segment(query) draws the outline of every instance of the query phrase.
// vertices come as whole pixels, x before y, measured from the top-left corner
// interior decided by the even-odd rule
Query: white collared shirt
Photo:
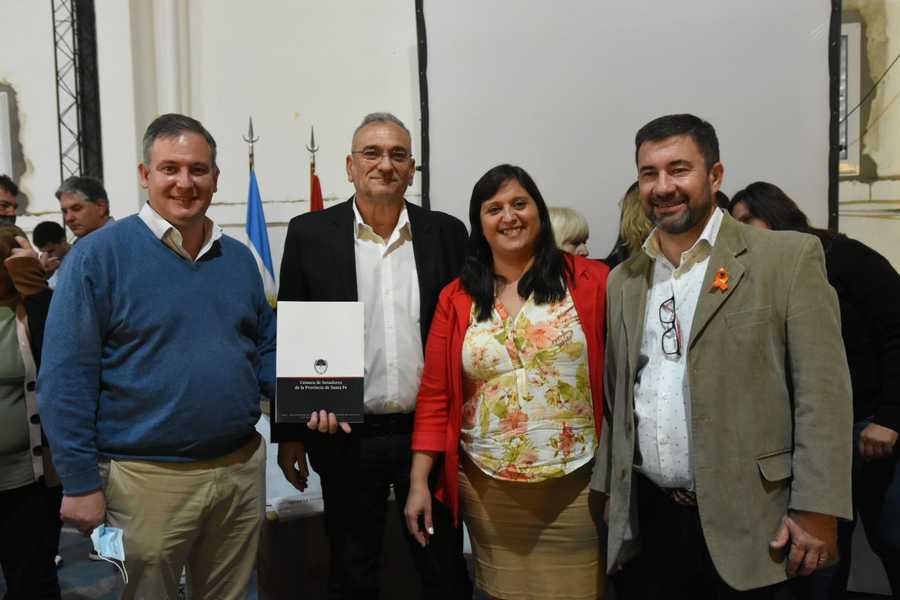
[[[648,289],[639,363],[647,362],[637,375],[634,390],[634,399],[638,447],[642,461],[638,469],[659,487],[693,489],[693,474],[690,433],[691,398],[687,370],[687,348],[690,338],[694,315],[712,250],[722,221],[722,211],[716,207],[700,236],[691,248],[681,254],[680,264],[676,269],[660,250],[656,230],[652,231],[642,249],[654,262],[651,284]],[[674,297],[676,334],[680,351],[677,355],[663,352],[663,334],[669,326],[663,324],[660,318],[661,305]],[[670,337],[665,349],[672,353],[674,348]]]
[[[147,201],[139,212],[139,218],[146,224],[153,234],[169,248],[187,260],[195,263],[210,250],[214,242],[222,237],[223,233],[220,227],[208,216],[204,216],[206,226],[204,243],[197,255],[196,260],[183,248],[183,238],[180,232],[170,223],[163,218]]]
[[[354,200],[353,204],[354,216],[355,251],[358,298],[365,306],[365,373],[364,394],[365,412],[371,414],[408,413],[413,411],[424,365],[420,320],[420,302],[418,277],[413,250],[411,226],[405,206],[389,239],[385,240],[364,222]]]

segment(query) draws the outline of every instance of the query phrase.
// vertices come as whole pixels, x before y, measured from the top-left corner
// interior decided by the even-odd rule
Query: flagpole
[[[255,171],[254,145],[260,138],[254,134],[252,118],[250,116],[247,135],[241,137],[249,146],[248,152],[249,172],[249,183],[245,229],[247,235],[248,245],[259,270],[267,300],[274,308],[276,304],[277,293],[267,227],[260,193]]]
[[[254,168],[254,144],[259,141],[260,138],[254,135],[252,116],[249,116],[248,136],[242,136],[242,139],[249,144],[249,170],[252,172]]]
[[[310,144],[305,147],[310,152],[310,176],[309,180],[310,186],[310,191],[309,198],[311,204],[314,194],[314,179],[316,175],[316,169],[315,156],[319,149],[315,141],[314,126],[311,126],[311,131]]]

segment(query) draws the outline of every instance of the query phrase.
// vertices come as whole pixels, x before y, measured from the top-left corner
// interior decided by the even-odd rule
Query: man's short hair
[[[40,249],[50,243],[60,244],[66,241],[65,229],[59,223],[51,221],[44,221],[37,224],[33,231],[32,238],[35,246]]]
[[[6,174],[0,174],[0,187],[6,191],[11,195],[15,197],[19,194],[19,189],[15,182]]]
[[[108,196],[102,182],[97,178],[90,176],[69,176],[59,187],[55,193],[56,199],[61,200],[63,194],[74,194],[84,201],[96,204],[102,200],[109,204]]]
[[[403,129],[411,139],[412,137],[410,131],[400,119],[391,113],[385,112],[374,112],[365,116],[360,124],[355,130],[352,139],[355,139],[359,131],[365,127],[374,123],[388,123],[396,125]]]
[[[659,141],[676,136],[686,135],[690,137],[698,147],[704,159],[707,170],[720,160],[718,138],[712,125],[706,121],[690,114],[674,114],[656,118],[640,128],[635,137],[635,159],[637,163],[639,148],[646,142],[652,142]]]
[[[168,113],[159,116],[151,122],[144,134],[142,143],[143,163],[148,169],[150,165],[150,152],[155,141],[160,138],[165,139],[173,138],[184,132],[191,132],[201,135],[209,145],[211,162],[214,168],[217,168],[216,160],[217,156],[217,146],[215,140],[206,128],[197,120],[182,114]]]

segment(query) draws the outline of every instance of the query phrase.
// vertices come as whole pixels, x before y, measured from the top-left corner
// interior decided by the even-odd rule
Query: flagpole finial
[[[319,147],[316,145],[314,131],[314,126],[311,127],[310,145],[306,145],[306,149],[310,152],[311,156],[311,164],[315,167],[315,154],[319,151]]]
[[[254,144],[259,141],[259,137],[254,135],[252,116],[250,116],[249,119],[248,132],[246,136],[242,136],[242,139],[249,144],[249,166],[251,170],[254,168]]]

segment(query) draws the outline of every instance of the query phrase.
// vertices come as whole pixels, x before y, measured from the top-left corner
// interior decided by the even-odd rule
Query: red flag
[[[311,186],[310,201],[310,211],[322,210],[324,206],[323,198],[319,179],[316,173],[314,164],[310,164],[310,182]]]

